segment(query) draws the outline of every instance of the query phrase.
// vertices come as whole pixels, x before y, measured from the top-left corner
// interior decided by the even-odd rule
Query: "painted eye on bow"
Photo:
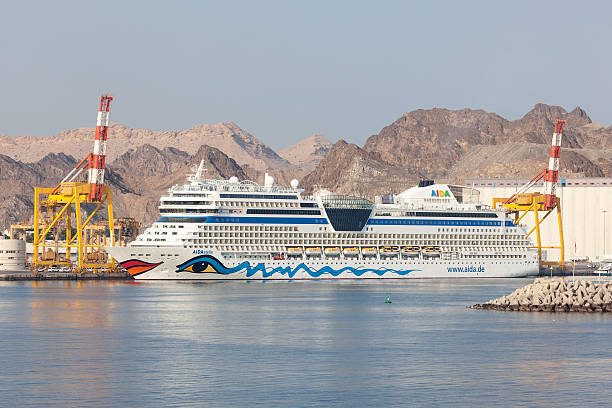
[[[217,272],[215,268],[209,263],[205,261],[197,261],[184,268],[178,271],[186,271],[194,273],[213,273]]]

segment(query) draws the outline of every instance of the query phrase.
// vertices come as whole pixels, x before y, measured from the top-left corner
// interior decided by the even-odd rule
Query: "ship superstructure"
[[[108,248],[109,253],[136,278],[149,279],[286,279],[452,277],[501,277],[533,275],[538,273],[538,258],[522,227],[514,225],[504,211],[496,211],[477,203],[477,191],[467,187],[426,182],[394,196],[381,196],[375,203],[362,198],[335,194],[322,188],[307,196],[294,179],[289,188],[276,185],[273,178],[267,175],[263,186],[251,181],[204,179],[202,163],[185,185],[173,186],[159,201],[160,218],[127,247]]]

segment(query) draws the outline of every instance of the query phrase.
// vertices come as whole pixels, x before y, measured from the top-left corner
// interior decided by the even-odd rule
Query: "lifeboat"
[[[325,247],[324,250],[324,254],[327,256],[332,256],[330,257],[339,256],[340,254],[340,248],[338,247]]]
[[[302,256],[302,248],[298,247],[288,247],[286,251],[286,254],[289,256]]]
[[[423,249],[423,253],[426,255],[431,256],[440,256],[441,250],[439,246],[425,246]]]
[[[377,249],[374,247],[363,247],[361,250],[362,255],[368,257],[376,256],[377,252]]]
[[[304,249],[307,256],[320,256],[321,254],[321,248],[319,247],[308,247]]]
[[[358,256],[359,252],[359,249],[356,247],[346,247],[342,249],[345,256],[354,257]]]
[[[401,248],[402,255],[403,254],[408,256],[417,257],[420,251],[420,247],[418,246],[405,246]]]
[[[381,254],[384,255],[388,256],[397,255],[399,252],[399,247],[395,246],[385,246],[381,248]]]

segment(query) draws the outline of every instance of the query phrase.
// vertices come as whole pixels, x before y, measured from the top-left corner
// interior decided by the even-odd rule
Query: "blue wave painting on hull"
[[[317,270],[313,270],[302,263],[294,267],[288,266],[282,266],[271,268],[266,268],[264,263],[259,263],[254,266],[251,265],[249,261],[245,261],[234,267],[229,268],[223,265],[219,260],[212,256],[208,255],[203,255],[192,258],[185,262],[177,266],[177,273],[183,272],[200,273],[216,273],[226,275],[240,272],[246,269],[246,277],[253,277],[256,273],[260,272],[264,278],[270,277],[276,274],[285,275],[289,278],[293,278],[298,272],[302,271],[315,279],[324,275],[329,275],[337,277],[344,273],[351,273],[356,276],[361,276],[366,273],[370,272],[380,276],[386,273],[394,273],[401,276],[405,276],[416,269],[399,270],[384,268],[380,269],[366,268],[363,269],[346,266],[339,269],[335,269],[329,266],[324,266]]]

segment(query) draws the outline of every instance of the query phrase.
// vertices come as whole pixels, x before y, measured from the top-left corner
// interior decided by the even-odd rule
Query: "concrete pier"
[[[479,309],[509,311],[584,312],[612,312],[612,282],[593,280],[565,278],[536,278],[533,283],[517,289],[512,294],[491,300],[486,303],[473,305],[472,309]]]

